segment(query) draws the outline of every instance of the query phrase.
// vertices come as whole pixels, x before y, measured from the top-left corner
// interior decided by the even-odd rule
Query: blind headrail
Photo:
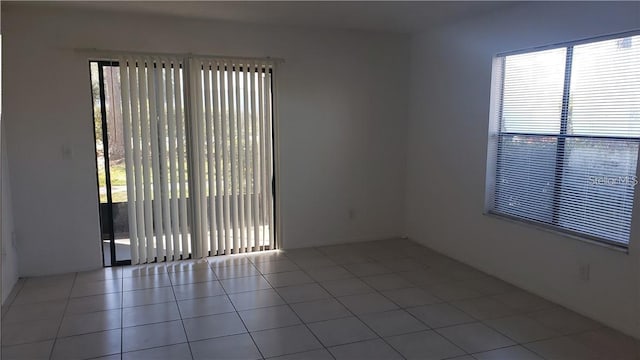
[[[75,51],[81,53],[85,53],[95,57],[100,60],[117,60],[117,57],[122,56],[141,56],[160,57],[158,58],[167,57],[198,58],[203,58],[227,60],[263,61],[268,61],[281,64],[286,62],[283,58],[265,57],[254,57],[232,56],[213,55],[207,54],[183,53],[150,52],[123,51],[117,50],[111,50],[92,48],[76,48]]]

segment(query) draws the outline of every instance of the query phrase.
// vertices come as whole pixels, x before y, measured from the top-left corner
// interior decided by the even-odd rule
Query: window
[[[553,48],[498,56],[494,59],[487,179],[487,210],[491,213],[551,227],[572,234],[626,248],[629,243],[640,133],[640,36],[619,36],[615,38],[586,41]]]

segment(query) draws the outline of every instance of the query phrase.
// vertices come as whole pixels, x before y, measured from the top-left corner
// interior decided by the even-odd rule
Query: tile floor
[[[480,360],[509,359],[640,359],[639,342],[575,313],[407,240],[384,241],[211,258],[204,260],[145,265],[21,280],[3,310],[2,323],[2,359],[243,359],[476,359]]]

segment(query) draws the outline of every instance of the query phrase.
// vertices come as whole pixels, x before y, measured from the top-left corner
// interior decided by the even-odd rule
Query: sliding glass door
[[[273,85],[274,63],[267,59],[245,59],[201,58],[133,55],[120,57],[117,61],[94,61],[90,62],[93,96],[96,150],[101,226],[105,266],[144,263],[276,249],[275,226],[275,185]]]
[[[96,164],[99,194],[100,229],[104,266],[131,264],[127,198],[127,186],[124,159],[124,141],[122,121],[122,112],[120,88],[119,69],[117,62],[100,61],[90,63],[93,104],[93,113],[96,149]]]

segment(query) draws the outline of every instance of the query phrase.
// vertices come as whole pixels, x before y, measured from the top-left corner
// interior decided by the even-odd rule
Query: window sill
[[[491,212],[485,211],[483,214],[488,217],[509,222],[552,233],[556,235],[587,243],[628,255],[629,254],[629,250],[628,246],[616,245],[588,238],[562,231],[550,226],[532,221],[529,221],[524,219],[520,219]]]

